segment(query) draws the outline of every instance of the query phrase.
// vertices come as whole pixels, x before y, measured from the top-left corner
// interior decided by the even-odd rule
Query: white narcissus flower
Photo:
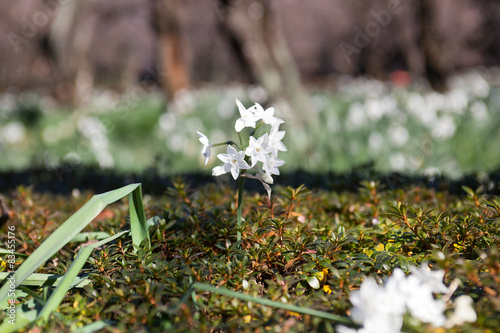
[[[258,139],[255,139],[252,135],[250,138],[249,145],[245,151],[246,155],[251,157],[251,162],[252,168],[259,161],[265,163],[266,159],[266,155],[272,151],[272,150],[267,147],[268,134],[266,133]]]
[[[235,125],[235,129],[237,132],[241,132],[241,130],[245,127],[250,127],[255,128],[256,124],[256,123],[260,118],[255,114],[258,113],[257,107],[256,109],[257,103],[255,106],[251,107],[247,110],[237,98],[236,101],[239,111],[241,117],[236,121]]]
[[[401,290],[406,300],[406,305],[409,312],[413,317],[423,322],[428,323],[436,327],[440,327],[444,324],[446,319],[444,315],[444,311],[446,307],[446,303],[439,299],[434,298],[432,290],[430,286],[421,282],[420,278],[411,274],[406,279],[404,286],[404,290]]]
[[[282,123],[284,123],[285,122],[281,119],[276,117],[274,117],[275,110],[274,107],[271,107],[262,112],[261,116],[260,116],[263,122],[272,126],[273,127],[278,126]]]
[[[228,144],[227,149],[227,154],[217,154],[218,158],[225,164],[221,167],[217,167],[213,169],[213,174],[221,175],[230,171],[232,175],[235,180],[239,177],[240,169],[249,169],[250,167],[246,161],[244,160],[245,156],[245,151],[238,151],[234,148]]]
[[[202,153],[205,158],[205,165],[207,164],[209,159],[211,155],[211,149],[210,151],[211,146],[208,137],[202,133],[198,131],[197,132],[198,136],[199,134],[199,141],[203,144]]]
[[[277,151],[287,151],[287,150],[286,146],[280,141],[284,138],[285,134],[285,131],[279,131],[279,126],[272,126],[272,127],[269,134],[268,141],[268,146],[273,148],[276,152],[277,154]]]
[[[411,270],[412,276],[418,278],[421,283],[427,285],[431,289],[433,293],[447,293],[448,289],[443,283],[444,274],[445,274],[444,270],[439,270],[433,271],[428,267],[428,263],[424,262],[420,268],[414,267],[412,265]]]
[[[263,166],[263,170],[265,171],[268,176],[277,175],[281,174],[280,173],[278,167],[284,165],[286,161],[277,158],[275,154],[271,153],[266,155],[266,159]]]
[[[450,328],[454,326],[461,325],[467,322],[475,322],[477,319],[477,315],[473,307],[473,299],[467,295],[463,295],[456,298],[453,303],[455,309],[453,313],[447,320],[444,326],[446,328]]]

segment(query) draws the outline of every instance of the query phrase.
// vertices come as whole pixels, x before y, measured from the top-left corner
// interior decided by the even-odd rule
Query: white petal
[[[231,173],[234,179],[236,180],[238,178],[239,174],[239,170],[238,166],[233,166],[231,169]]]
[[[238,99],[236,99],[236,103],[239,110],[241,116],[243,116],[246,112],[247,110],[246,109]]]
[[[226,173],[228,172],[231,171],[232,167],[233,166],[229,163],[225,163],[223,166],[225,174]]]
[[[226,172],[223,167],[224,166],[217,166],[212,169],[212,175],[215,176],[219,176],[225,173],[226,173]]]
[[[227,148],[227,154],[231,157],[236,155],[237,154],[237,150],[233,147],[230,145],[228,145]]]
[[[217,156],[221,161],[225,163],[230,163],[228,162],[232,159],[230,155],[226,154],[218,154]]]
[[[241,118],[240,118],[236,121],[235,125],[235,129],[237,132],[241,132],[241,130],[245,127],[245,123],[243,119]]]
[[[197,130],[197,134],[199,135],[199,141],[204,145],[209,145],[209,140],[207,136],[202,133],[198,131]]]
[[[238,167],[242,169],[249,169],[250,167],[246,161],[244,160],[238,160],[237,163]]]

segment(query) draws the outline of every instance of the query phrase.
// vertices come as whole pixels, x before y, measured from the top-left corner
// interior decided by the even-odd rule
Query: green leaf
[[[80,233],[78,234],[69,241],[72,242],[86,242],[90,240],[96,240],[103,239],[112,236],[105,232],[83,232],[85,233]]]
[[[30,286],[56,286],[60,283],[63,278],[61,275],[51,274],[34,273],[29,276],[25,280],[21,282],[21,285]],[[91,283],[91,280],[87,279],[79,278],[75,278],[70,287],[82,288],[87,285]],[[4,280],[8,278],[8,277],[14,273],[8,272],[0,272],[0,280]]]
[[[349,318],[335,315],[327,312],[315,310],[310,308],[302,307],[290,304],[270,300],[265,298],[256,297],[245,293],[233,291],[223,287],[217,287],[202,283],[194,283],[188,290],[180,300],[176,307],[175,307],[170,311],[175,313],[195,290],[207,291],[222,295],[239,299],[245,301],[253,302],[259,304],[276,308],[280,308],[286,310],[310,315],[326,319],[349,326],[353,326],[352,322]]]
[[[103,329],[108,326],[113,324],[115,322],[108,320],[100,320],[82,327],[75,330],[74,333],[92,333]]]

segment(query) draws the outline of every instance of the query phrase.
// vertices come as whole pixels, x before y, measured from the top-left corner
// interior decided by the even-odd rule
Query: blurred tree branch
[[[446,44],[444,38],[440,35],[440,31],[437,26],[435,2],[432,0],[420,0],[419,4],[420,24],[420,46],[425,59],[425,74],[433,89],[440,92],[444,92],[447,88],[447,78],[451,70],[450,66],[452,63],[448,57],[448,53],[445,46]]]
[[[316,122],[316,117],[311,107],[306,93],[302,86],[299,72],[281,32],[278,17],[274,14],[269,0],[251,0],[247,1],[227,0],[217,0],[221,14],[221,23],[228,33],[233,43],[240,51],[236,53],[242,62],[249,68],[254,80],[266,89],[272,98],[283,98],[295,112],[292,120],[311,125]]]
[[[175,97],[176,92],[187,87],[189,83],[189,76],[187,67],[185,63],[185,44],[181,34],[182,30],[180,0],[151,0],[152,17],[152,25],[157,37],[161,70],[160,81],[167,96],[171,98]]]
[[[94,0],[75,0],[67,2],[60,6],[58,13],[52,25],[50,33],[50,42],[54,50],[56,61],[62,70],[70,85],[70,95],[71,103],[75,106],[79,106],[92,90],[94,81],[94,74],[92,66],[89,59],[89,55],[93,34],[93,23],[89,18],[88,14]]]

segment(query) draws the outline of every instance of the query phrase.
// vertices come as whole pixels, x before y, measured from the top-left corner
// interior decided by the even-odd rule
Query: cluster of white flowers
[[[401,332],[403,324],[403,316],[408,312],[412,317],[435,327],[444,327],[448,328],[468,322],[475,322],[477,317],[472,305],[472,299],[466,295],[458,297],[454,303],[454,313],[447,318],[444,314],[446,307],[446,297],[437,300],[433,294],[448,293],[452,292],[442,282],[444,275],[444,270],[431,271],[426,263],[421,268],[411,267],[411,274],[406,277],[402,270],[397,268],[383,286],[378,284],[370,278],[362,282],[359,290],[353,292],[349,299],[354,306],[351,312],[351,317],[354,323],[363,326],[357,330],[343,326],[337,326],[337,332],[342,333],[368,333],[372,332],[381,333]]]
[[[258,103],[248,109],[244,107],[240,101],[236,98],[236,103],[241,117],[235,122],[235,129],[240,137],[240,143],[241,147],[232,141],[221,143],[211,144],[207,136],[198,131],[199,139],[203,146],[202,153],[205,158],[205,166],[211,155],[211,148],[220,145],[227,145],[227,153],[216,155],[224,164],[213,168],[212,173],[215,177],[230,172],[235,181],[240,176],[256,179],[261,181],[270,196],[271,189],[268,184],[272,184],[273,180],[272,176],[280,174],[279,169],[286,161],[277,158],[279,151],[287,151],[286,147],[282,142],[286,131],[279,131],[280,124],[284,123],[283,120],[274,116],[275,111],[273,107],[265,109]],[[254,128],[250,135],[248,145],[243,148],[240,133],[246,127]],[[270,125],[270,131],[257,138],[253,136],[256,130],[264,124]],[[256,170],[254,175],[250,174],[246,172],[250,169]]]

